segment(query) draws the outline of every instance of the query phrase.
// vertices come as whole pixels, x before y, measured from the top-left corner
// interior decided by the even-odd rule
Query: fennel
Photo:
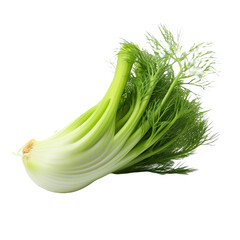
[[[200,99],[186,87],[190,85],[205,87],[208,83],[205,77],[209,74],[215,72],[214,52],[207,50],[209,45],[205,43],[194,45],[187,51],[183,51],[180,44],[163,25],[160,29],[162,40],[158,40],[148,33],[147,39],[152,51],[143,50],[133,43],[123,41],[119,53],[114,78],[106,94],[100,102],[53,136],[43,141],[30,140],[23,148],[23,161],[29,175],[39,186],[54,192],[70,192],[78,190],[88,185],[94,181],[110,173],[123,173],[147,171],[162,174],[175,173],[186,174],[194,170],[174,162],[188,156],[200,145],[210,143],[215,140],[215,135],[210,133],[210,128],[205,113],[201,107]]]

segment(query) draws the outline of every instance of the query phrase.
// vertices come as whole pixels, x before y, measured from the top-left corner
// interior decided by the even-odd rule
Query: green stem
[[[175,137],[169,141],[167,143],[156,149],[151,151],[148,151],[140,155],[134,159],[131,163],[131,164],[128,165],[128,167],[133,165],[139,162],[161,152],[161,151],[165,149],[176,141],[181,137],[179,136],[181,136],[185,133],[186,127],[185,127],[178,136]],[[158,141],[160,138],[157,139],[157,140]]]
[[[114,77],[112,82],[106,94],[102,100],[99,104],[99,106],[84,127],[84,131],[86,128],[89,132],[84,136],[84,140],[76,144],[74,148],[79,145],[84,149],[96,143],[102,137],[112,124],[116,118],[116,114],[118,106],[120,100],[131,71],[132,66],[135,60],[132,53],[133,49],[130,47],[124,45],[120,51],[118,55],[118,59]],[[83,137],[82,133],[80,130],[77,136],[76,134],[76,139],[79,139],[79,134]]]
[[[183,71],[182,68],[181,63],[178,61],[177,61],[179,65],[180,69],[177,75],[173,81],[165,96],[164,97],[164,98],[161,103],[160,108],[164,107],[163,106],[166,102],[170,95],[177,83]]]
[[[145,151],[161,138],[172,126],[176,121],[178,119],[178,115],[176,115],[174,119],[153,139],[148,139],[143,142],[139,144],[134,148],[125,156],[123,161],[119,164],[118,165],[116,169],[117,169],[117,171],[131,166],[137,163],[138,161],[137,157],[142,153]]]

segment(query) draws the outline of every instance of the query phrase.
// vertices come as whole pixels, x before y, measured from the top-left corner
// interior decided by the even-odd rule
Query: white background
[[[48,0],[36,1],[23,1],[1,0],[0,5],[0,108],[1,112],[0,137],[1,158],[0,175],[1,192],[0,203],[0,239],[35,239],[117,239],[154,239],[174,240],[227,239],[236,240],[240,239],[240,208],[239,185],[240,181],[239,134],[239,80],[240,59],[239,9],[237,0],[219,1],[160,1],[130,1],[59,1]],[[219,75],[212,77],[213,87],[202,93],[204,107],[212,110],[208,115],[213,124],[213,130],[220,133],[219,138],[215,145],[200,147],[195,154],[184,161],[189,165],[199,170],[186,176],[143,173],[106,176],[80,191],[68,194],[58,194],[49,192],[36,186],[26,174],[21,158],[12,155],[31,138],[44,139],[64,126],[99,101],[106,91],[112,79],[113,71],[109,62],[113,60],[121,38],[137,43],[142,47],[146,47],[144,33],[149,32],[158,36],[158,24],[163,24],[174,33],[181,29],[183,44],[206,41],[212,41],[217,54]]]

